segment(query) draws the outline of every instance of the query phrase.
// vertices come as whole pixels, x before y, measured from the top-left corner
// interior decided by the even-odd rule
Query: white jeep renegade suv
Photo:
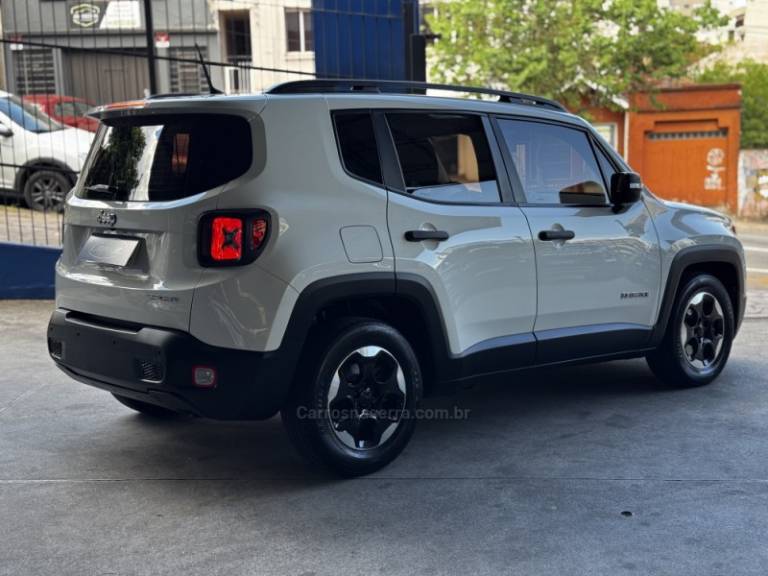
[[[369,473],[391,461],[411,439],[421,395],[475,376],[534,366],[645,356],[656,375],[672,387],[708,384],[723,369],[745,308],[743,251],[728,218],[709,210],[661,201],[643,188],[640,180],[584,120],[565,112],[559,104],[537,97],[489,90],[463,89],[498,96],[496,101],[429,97],[415,92],[435,86],[318,80],[280,84],[263,95],[168,97],[103,107],[95,113],[102,122],[81,176],[66,203],[64,251],[57,265],[56,306],[48,331],[49,352],[57,364],[73,378],[109,391],[130,408],[158,417],[184,413],[219,419],[264,419],[280,413],[299,451],[345,475]]]

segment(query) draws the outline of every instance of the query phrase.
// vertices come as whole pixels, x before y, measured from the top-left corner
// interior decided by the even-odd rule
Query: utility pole
[[[148,66],[149,88],[150,94],[157,94],[156,59],[154,36],[154,28],[151,3],[151,0],[143,0],[145,19],[145,29],[147,48],[147,58]]]
[[[426,82],[426,37],[420,33],[419,26],[419,3],[415,0],[404,0],[402,5],[404,30],[405,50],[405,80]]]

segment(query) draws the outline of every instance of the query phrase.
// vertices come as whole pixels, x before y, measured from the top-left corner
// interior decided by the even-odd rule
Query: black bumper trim
[[[76,380],[114,393],[178,411],[215,419],[234,420],[264,419],[273,416],[282,406],[289,390],[293,371],[286,368],[288,354],[284,352],[255,352],[216,347],[204,343],[185,332],[148,326],[119,326],[109,320],[90,316],[85,319],[78,313],[56,308],[51,317],[48,329],[49,353],[58,366]],[[213,366],[217,372],[217,386],[212,389],[196,388],[192,382],[193,367],[197,365]]]

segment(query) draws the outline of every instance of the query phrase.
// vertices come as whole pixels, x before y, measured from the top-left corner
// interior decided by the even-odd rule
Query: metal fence
[[[278,82],[312,77],[424,80],[424,42],[420,33],[418,0],[1,0],[2,31],[0,38],[0,139],[0,171],[2,194],[0,241],[59,246],[62,240],[61,200],[77,179],[98,123],[84,115],[93,106],[161,93],[198,93],[208,91],[201,60],[209,70],[213,85],[228,94],[258,92]]]

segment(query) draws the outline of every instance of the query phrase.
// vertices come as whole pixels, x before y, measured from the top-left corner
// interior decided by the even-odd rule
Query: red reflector
[[[233,261],[240,260],[242,256],[243,221],[239,218],[225,217],[216,217],[212,219],[211,232],[210,257],[216,261]]]
[[[265,238],[267,233],[267,220],[260,218],[257,219],[252,222],[251,239],[251,248],[254,252],[259,249]]]
[[[206,366],[193,366],[193,383],[196,387],[203,388],[215,388],[217,381],[217,376],[215,368]]]

